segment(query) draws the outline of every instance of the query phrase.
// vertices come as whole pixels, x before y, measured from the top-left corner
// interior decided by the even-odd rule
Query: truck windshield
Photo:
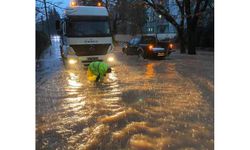
[[[95,21],[89,20],[85,20],[87,21],[72,21],[68,23],[66,31],[67,32],[67,36],[72,37],[80,37],[93,36],[102,37],[109,36],[111,35],[110,31],[109,22],[106,20],[99,20]]]

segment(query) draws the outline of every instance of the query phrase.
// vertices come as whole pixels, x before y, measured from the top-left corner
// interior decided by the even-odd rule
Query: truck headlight
[[[71,65],[73,65],[77,63],[77,60],[76,59],[72,59],[72,58],[68,60],[68,63]]]
[[[113,62],[114,60],[114,58],[112,57],[108,57],[107,61],[109,62]]]

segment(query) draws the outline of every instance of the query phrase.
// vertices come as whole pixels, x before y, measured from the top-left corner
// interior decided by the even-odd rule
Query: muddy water
[[[204,94],[197,84],[191,79],[178,71],[183,65],[180,61],[185,61],[185,59],[169,61],[156,61],[152,60],[144,61],[137,61],[136,57],[124,56],[118,53],[119,62],[113,68],[113,72],[107,76],[103,83],[92,83],[86,80],[86,72],[84,69],[74,70],[69,70],[63,69],[53,74],[50,79],[42,84],[37,85],[36,104],[37,121],[36,124],[36,145],[37,149],[80,150],[164,150],[168,149],[173,150],[213,150],[213,106],[208,101],[204,99]]]

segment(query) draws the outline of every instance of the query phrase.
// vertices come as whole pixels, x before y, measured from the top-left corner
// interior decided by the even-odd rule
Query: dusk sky
[[[69,5],[70,0],[50,0],[51,2],[56,3],[60,3],[61,2],[63,4],[59,5],[65,7]]]
[[[50,2],[58,4],[56,3],[58,3],[60,7],[61,7],[65,8],[69,6],[70,0],[50,0]],[[57,8],[58,12],[62,14],[63,12],[63,10]],[[49,1],[48,0],[48,2],[49,2]]]

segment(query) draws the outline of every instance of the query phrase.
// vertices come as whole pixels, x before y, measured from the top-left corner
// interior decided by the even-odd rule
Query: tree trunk
[[[195,39],[196,35],[195,37],[195,31],[189,31],[188,34],[188,54],[193,55],[197,54],[196,53],[196,43]]]
[[[193,55],[197,54],[196,53],[196,28],[192,23],[191,25],[191,20],[187,21],[188,23],[187,29],[188,31],[188,54]]]
[[[113,32],[112,30],[113,34],[115,34],[117,33],[117,19],[114,19],[112,24],[113,28]]]
[[[140,34],[143,34],[143,30],[142,26],[138,26]]]
[[[185,39],[182,31],[180,32],[178,32],[179,39],[180,49],[180,53],[183,53],[181,54],[186,53],[185,44]]]
[[[185,40],[184,36],[183,31],[184,30],[180,29],[177,28],[178,37],[179,41],[180,49],[180,53],[183,53],[181,54],[186,53],[185,44]]]

